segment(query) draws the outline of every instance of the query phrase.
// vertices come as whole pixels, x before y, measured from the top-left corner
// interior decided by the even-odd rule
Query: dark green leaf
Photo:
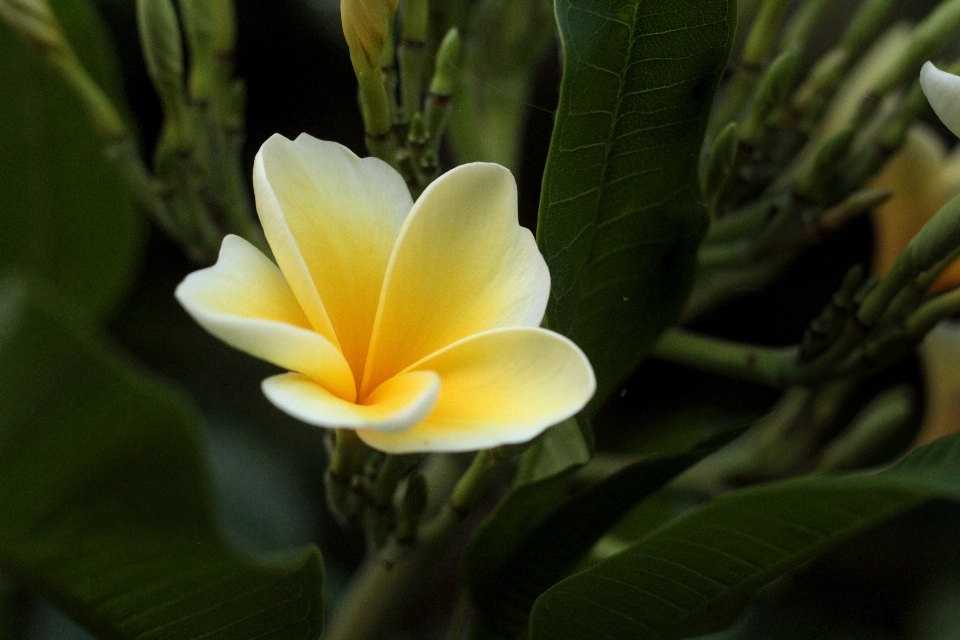
[[[40,57],[0,21],[0,149],[0,270],[15,268],[47,278],[88,317],[101,317],[110,311],[129,283],[140,245],[141,223],[124,186],[103,156],[103,143],[95,136],[83,108],[59,77],[46,67]],[[57,0],[53,4],[92,75],[116,100],[119,96],[119,83],[115,61],[103,30],[87,0]]]
[[[225,544],[219,525],[211,515],[209,480],[200,452],[197,416],[183,398],[105,350],[61,319],[71,309],[17,280],[6,279],[0,288],[0,480],[0,569],[51,601],[101,638],[317,638],[322,628],[322,561],[312,546],[254,562]]]
[[[723,627],[759,588],[834,547],[838,543],[936,496],[960,498],[960,434],[915,450],[901,462],[883,473],[796,479],[727,494],[647,535],[623,552],[557,584],[538,599],[531,618],[531,637],[536,640],[612,638],[625,639],[674,639],[705,633]]]
[[[536,482],[517,487],[500,503],[489,518],[480,527],[466,555],[466,569],[477,610],[479,624],[491,637],[512,638],[525,627],[530,610],[537,596],[566,575],[602,536],[609,529],[636,504],[660,488],[672,478],[742,433],[745,427],[737,426],[709,439],[684,452],[645,458],[614,473],[602,481],[570,496],[569,485],[556,478],[551,482]]]
[[[693,3],[670,0],[555,0],[564,53],[564,74],[559,105],[541,193],[538,240],[552,272],[553,288],[548,313],[550,327],[569,336],[583,348],[593,364],[598,378],[597,402],[602,401],[639,363],[663,329],[675,323],[691,286],[698,244],[707,223],[705,208],[698,202],[697,161],[712,100],[729,54],[736,18],[736,0],[701,0]]]

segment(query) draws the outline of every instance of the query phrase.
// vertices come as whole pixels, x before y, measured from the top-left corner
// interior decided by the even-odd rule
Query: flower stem
[[[480,497],[494,468],[504,457],[501,449],[492,449],[478,452],[467,470],[458,481],[438,514],[421,528],[411,550],[397,562],[388,562],[372,551],[353,579],[339,611],[324,635],[324,640],[372,640],[378,636],[385,625],[415,597],[436,563],[442,560],[442,550],[466,515]]]
[[[708,372],[780,388],[786,386],[796,363],[796,347],[776,348],[740,343],[674,328],[664,333],[652,352],[658,357]]]

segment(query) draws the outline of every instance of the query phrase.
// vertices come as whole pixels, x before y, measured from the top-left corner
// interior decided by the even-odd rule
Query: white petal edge
[[[490,330],[460,340],[418,362],[406,371],[428,370],[437,372],[441,381],[440,396],[434,409],[422,422],[405,431],[387,433],[358,430],[358,436],[372,447],[390,453],[469,451],[528,441],[548,428],[578,413],[592,397],[596,389],[596,379],[589,361],[577,345],[562,335],[541,328],[515,327]]]
[[[175,290],[175,297],[189,314],[207,331],[233,347],[283,368],[299,372],[325,386],[338,396],[353,400],[356,393],[356,385],[348,364],[339,351],[329,340],[308,328],[308,323],[281,272],[270,260],[248,242],[240,237],[229,235],[223,241],[217,263],[211,267],[189,274]]]
[[[298,246],[285,220],[279,202],[267,177],[264,162],[264,148],[276,137],[287,140],[278,134],[274,134],[261,147],[254,159],[253,176],[253,183],[257,212],[267,240],[280,268],[313,328],[339,348],[339,344],[329,318]]]
[[[928,61],[922,67],[920,75],[920,81],[923,91],[936,114],[953,134],[960,137],[960,77],[938,69],[933,63]]]
[[[303,375],[291,373],[273,376],[262,381],[262,389],[268,400],[281,410],[299,420],[318,427],[354,429],[388,433],[406,430],[422,421],[432,410],[439,396],[441,383],[438,375],[429,371],[412,371],[395,377],[380,387],[361,404],[344,401]]]

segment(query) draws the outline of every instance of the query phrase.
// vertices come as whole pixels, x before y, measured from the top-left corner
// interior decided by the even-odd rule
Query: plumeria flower
[[[377,158],[360,159],[343,146],[302,135],[294,142],[275,134],[261,148],[253,165],[257,209],[276,264],[238,236],[225,237],[217,264],[188,276],[176,290],[177,299],[204,328],[228,344],[289,371],[266,379],[261,386],[268,399],[280,409],[310,425],[354,430],[370,446],[389,453],[472,450],[525,441],[578,412],[595,392],[595,377],[585,354],[565,336],[540,328],[550,288],[549,271],[531,233],[518,225],[516,184],[509,171],[495,164],[476,163],[459,166],[434,181],[414,204],[401,175]]]
[[[909,242],[942,207],[960,192],[960,152],[948,150],[940,135],[924,124],[918,123],[911,128],[901,148],[874,181],[872,186],[891,191],[892,197],[874,212],[875,234],[874,270],[881,276],[889,272]],[[932,287],[936,290],[947,290],[960,285],[960,263],[954,263],[942,273]]]
[[[938,133],[922,123],[917,123],[910,129],[902,146],[869,186],[891,192],[891,198],[873,212],[875,233],[873,270],[880,276],[888,273],[910,241],[923,226],[939,209],[960,192],[960,153],[950,151]],[[854,116],[865,96],[910,45],[912,30],[907,24],[897,24],[890,28],[865,55],[837,93],[815,138],[822,142],[838,131]],[[935,93],[942,96],[938,113],[951,102],[941,88],[952,82],[960,83],[960,78],[940,71],[928,62],[920,77],[928,97]],[[948,268],[933,285],[934,290],[946,290],[960,285],[960,262]],[[893,96],[880,107],[882,111],[890,112],[897,101]],[[869,132],[859,140],[858,144],[871,140]],[[814,159],[812,152],[803,160],[809,165]],[[960,100],[956,100],[954,109],[960,112]],[[954,117],[960,125],[960,113]],[[813,151],[819,145],[809,145]],[[931,97],[931,104],[939,99]]]
[[[922,124],[916,124],[911,129],[901,149],[875,181],[874,186],[891,190],[894,197],[875,213],[877,232],[875,266],[877,272],[883,274],[889,271],[909,241],[937,211],[960,192],[960,150],[949,151],[937,132]],[[955,135],[960,135],[960,77],[938,69],[928,61],[921,70],[920,81],[924,92],[937,115]],[[955,262],[944,271],[932,287],[937,290],[946,290],[960,285],[960,263]]]

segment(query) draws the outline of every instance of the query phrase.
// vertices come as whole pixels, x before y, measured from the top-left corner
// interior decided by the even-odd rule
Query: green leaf
[[[736,18],[736,0],[701,0],[693,3],[670,0],[556,0],[556,12],[563,44],[564,73],[559,104],[541,192],[538,240],[552,272],[553,289],[547,317],[551,328],[569,336],[583,348],[596,370],[599,385],[594,405],[600,402],[637,366],[662,331],[676,322],[691,285],[698,245],[707,224],[707,213],[698,199],[697,165],[710,107],[729,54]]]
[[[13,268],[47,278],[89,318],[100,318],[109,313],[128,286],[137,263],[143,227],[124,185],[103,156],[103,145],[90,126],[84,108],[63,83],[24,42],[0,20],[0,148],[0,271]],[[109,41],[89,3],[84,0],[57,0],[53,5],[91,74],[113,98],[120,100],[119,77]]]
[[[571,496],[569,483],[564,483],[556,476],[552,482],[534,482],[515,488],[479,528],[467,552],[465,565],[478,615],[478,623],[489,637],[512,638],[525,627],[532,606],[537,596],[566,575],[603,535],[610,528],[637,503],[659,489],[678,474],[743,433],[745,426],[737,425],[683,452],[651,456],[629,465],[595,484]]]
[[[795,479],[727,494],[663,526],[616,555],[555,585],[538,599],[532,614],[530,631],[532,640],[589,640],[594,638],[675,639],[714,631],[725,626],[759,588],[861,532],[937,496],[960,499],[960,434],[915,450],[897,465],[881,473]]]
[[[318,638],[322,627],[322,563],[318,550],[309,547],[254,561],[227,545],[211,512],[209,478],[201,454],[197,415],[178,393],[144,375],[60,318],[71,308],[21,281],[8,278],[0,287],[0,479],[0,570],[49,600],[96,635],[106,639],[145,638]]]
[[[592,444],[587,442],[584,431],[575,419],[571,418],[550,428],[525,450],[521,458],[515,482],[517,486],[550,479],[580,468],[587,463],[592,455]]]

